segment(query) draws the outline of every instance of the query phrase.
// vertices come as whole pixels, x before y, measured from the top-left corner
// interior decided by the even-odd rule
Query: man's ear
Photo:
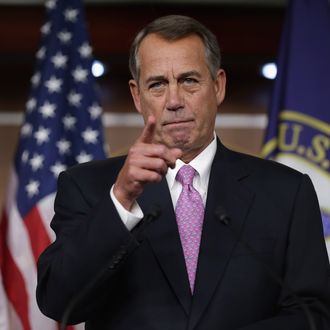
[[[138,83],[134,80],[132,79],[130,80],[129,81],[129,86],[132,97],[136,108],[139,113],[141,113],[141,109],[140,96]]]
[[[215,83],[215,87],[216,95],[218,106],[222,103],[225,97],[226,87],[226,75],[224,70],[223,69],[219,69],[216,76]]]

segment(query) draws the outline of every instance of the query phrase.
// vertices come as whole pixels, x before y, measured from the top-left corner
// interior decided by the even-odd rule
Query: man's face
[[[223,70],[219,70],[215,79],[212,78],[206,61],[204,44],[198,36],[193,35],[174,41],[167,41],[157,34],[149,34],[142,42],[138,52],[140,75],[138,82],[131,80],[130,85],[131,92],[137,109],[143,116],[146,123],[148,116],[153,115],[156,119],[156,129],[153,143],[162,143],[169,147],[176,147],[183,150],[183,161],[190,161],[198,154],[212,141],[216,114],[218,106],[224,99],[225,91],[225,74]]]

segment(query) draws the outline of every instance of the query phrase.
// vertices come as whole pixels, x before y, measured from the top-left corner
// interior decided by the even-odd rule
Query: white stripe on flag
[[[19,317],[18,316],[14,308],[10,302],[8,300],[8,314],[9,320],[8,327],[4,329],[7,330],[24,330],[24,328]]]

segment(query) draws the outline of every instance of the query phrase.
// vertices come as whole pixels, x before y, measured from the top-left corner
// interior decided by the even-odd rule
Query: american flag
[[[58,173],[73,165],[95,159],[105,158],[101,119],[102,110],[97,100],[91,72],[92,58],[92,50],[88,40],[83,7],[81,0],[49,0],[45,2],[47,21],[41,28],[41,46],[36,54],[36,70],[31,79],[31,93],[26,105],[25,118],[21,128],[18,146],[12,170],[5,204],[0,224],[0,330],[47,330],[58,329],[57,323],[42,315],[36,304],[35,293],[37,279],[36,264],[39,255],[54,239],[54,235],[49,226],[53,213],[53,203],[55,195]]]

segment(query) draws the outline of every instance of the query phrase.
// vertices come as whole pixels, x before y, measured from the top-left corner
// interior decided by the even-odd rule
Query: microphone
[[[109,264],[99,272],[87,284],[77,295],[73,297],[65,309],[60,323],[60,330],[65,330],[67,325],[68,320],[74,308],[89,294],[102,282],[105,278],[105,276],[109,277],[109,269],[110,271],[110,275],[113,275],[121,263],[127,258],[129,249],[136,239],[140,243],[144,240],[140,237],[143,232],[147,226],[159,217],[161,213],[161,208],[157,205],[155,205],[145,214],[143,218],[137,226],[137,229],[131,231],[132,236],[127,243],[119,247],[118,251],[114,254]]]
[[[302,310],[305,315],[309,325],[309,330],[317,330],[314,319],[311,313],[309,307],[305,303],[294,291],[288,284],[284,282],[282,278],[270,267],[261,259],[254,248],[246,241],[242,237],[230,224],[231,223],[231,219],[222,206],[218,206],[215,211],[215,215],[218,220],[229,229],[233,237],[241,243],[242,243],[245,248],[252,253],[253,258],[259,262],[262,266],[268,275],[292,296],[296,301]],[[324,305],[321,305],[324,312]],[[327,316],[329,316],[327,312]]]
[[[140,222],[131,232],[134,238],[138,239],[140,235],[141,234],[142,234],[146,227],[161,215],[161,209],[159,205],[154,205],[148,210],[143,218]]]

